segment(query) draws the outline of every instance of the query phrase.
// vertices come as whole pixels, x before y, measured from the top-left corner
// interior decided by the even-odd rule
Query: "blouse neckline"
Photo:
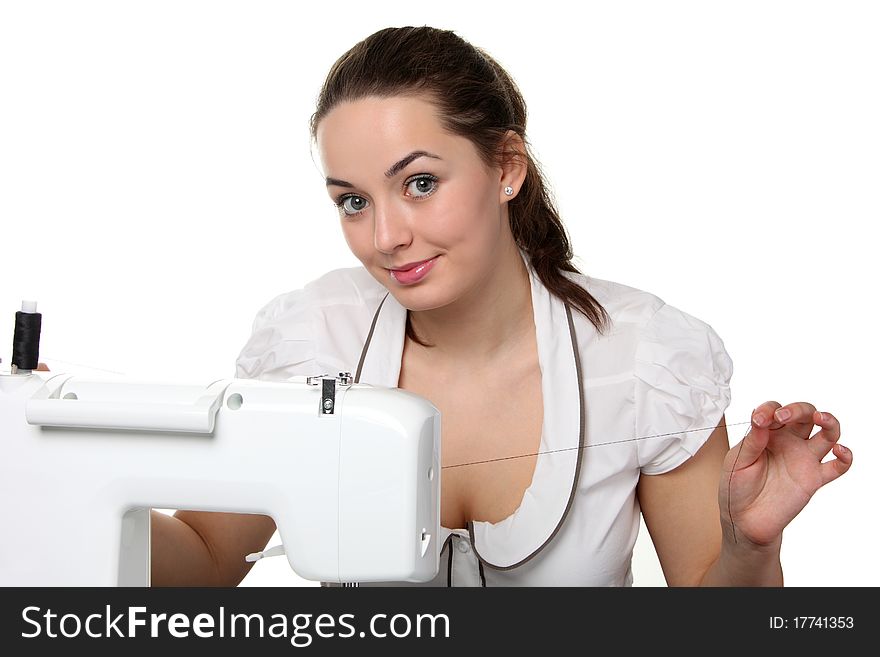
[[[487,566],[502,570],[516,568],[536,556],[552,539],[560,529],[572,505],[579,478],[586,423],[582,367],[571,308],[546,288],[531,265],[528,254],[519,249],[529,273],[544,408],[540,448],[531,485],[525,490],[520,506],[510,515],[499,522],[469,521],[466,529],[477,556]],[[376,311],[360,357],[355,381],[389,387],[398,387],[405,339],[406,309],[389,292],[384,295]],[[441,545],[451,533],[461,534],[463,530],[441,527]]]

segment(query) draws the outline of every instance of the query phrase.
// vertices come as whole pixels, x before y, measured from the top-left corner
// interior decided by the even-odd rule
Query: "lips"
[[[434,258],[424,260],[415,262],[409,263],[400,267],[388,268],[392,271],[408,271]]]
[[[411,263],[407,265],[408,269],[389,269],[390,277],[398,283],[403,285],[407,285],[415,283],[423,279],[429,273],[436,263],[439,256],[436,256],[428,260],[417,263]]]

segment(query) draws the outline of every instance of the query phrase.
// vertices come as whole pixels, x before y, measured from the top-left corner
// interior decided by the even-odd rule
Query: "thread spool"
[[[34,370],[38,368],[40,334],[41,330],[41,314],[36,311],[37,301],[23,301],[21,311],[16,312],[11,365],[19,370]]]

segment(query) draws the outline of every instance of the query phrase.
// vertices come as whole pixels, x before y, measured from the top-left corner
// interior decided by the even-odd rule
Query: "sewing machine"
[[[407,391],[352,383],[350,375],[293,378],[282,383],[228,378],[205,386],[90,378],[45,372],[0,373],[0,428],[3,432],[0,465],[0,586],[148,586],[150,582],[150,507],[263,514],[275,519],[291,569],[306,579],[332,582],[429,581],[439,568],[440,413],[428,400]]]

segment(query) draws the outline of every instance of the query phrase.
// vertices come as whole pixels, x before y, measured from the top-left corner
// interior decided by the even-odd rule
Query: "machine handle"
[[[204,394],[192,403],[158,403],[130,401],[98,401],[58,398],[32,398],[26,402],[26,419],[29,424],[60,427],[112,429],[213,434],[215,419],[229,381],[218,381],[207,388]]]

